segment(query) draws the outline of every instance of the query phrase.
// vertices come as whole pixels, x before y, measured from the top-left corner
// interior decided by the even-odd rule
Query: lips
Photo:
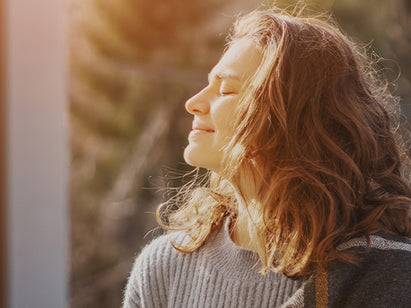
[[[208,126],[195,121],[194,123],[193,121],[192,130],[194,131],[198,131],[211,132],[215,132],[215,130],[210,127],[208,127]]]
[[[214,130],[206,127],[201,127],[195,126],[191,129],[194,131],[199,131],[210,132],[214,132]]]
[[[193,123],[192,129],[188,136],[189,140],[193,140],[192,139],[202,135],[207,135],[215,132],[215,130],[211,128],[204,125],[201,125],[197,123]]]

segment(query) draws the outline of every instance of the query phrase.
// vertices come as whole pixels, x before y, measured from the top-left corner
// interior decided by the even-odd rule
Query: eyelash
[[[219,84],[221,85],[217,85],[218,87],[218,95],[221,96],[225,96],[237,94],[237,91],[233,90],[230,86],[224,85],[225,82],[223,82]]]
[[[222,96],[235,94],[236,92],[230,89],[224,89],[224,87],[221,87],[219,90],[219,95]]]
[[[235,94],[235,92],[225,91],[220,91],[219,94],[221,96],[223,96]]]

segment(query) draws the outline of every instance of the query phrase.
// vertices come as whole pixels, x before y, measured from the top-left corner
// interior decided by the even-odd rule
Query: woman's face
[[[241,91],[245,90],[242,86],[245,81],[255,73],[262,59],[262,54],[255,46],[254,41],[247,39],[241,39],[233,44],[226,52],[209,74],[209,84],[198,93],[189,99],[185,105],[187,111],[194,116],[191,133],[190,131],[188,138],[189,143],[184,152],[184,157],[186,162],[193,166],[203,167],[218,173],[222,168],[221,164],[223,156],[223,147],[230,141],[233,136],[235,131],[234,122],[234,116],[240,95]]]

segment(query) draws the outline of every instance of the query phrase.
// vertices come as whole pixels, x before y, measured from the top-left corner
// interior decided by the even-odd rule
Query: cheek
[[[235,132],[234,122],[235,124],[235,116],[236,114],[234,109],[237,105],[235,100],[228,100],[217,107],[215,111],[212,115],[217,131],[220,137],[232,137]]]

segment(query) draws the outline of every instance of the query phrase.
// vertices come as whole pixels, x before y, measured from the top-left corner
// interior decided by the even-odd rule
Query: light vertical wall
[[[5,250],[6,244],[6,221],[5,217],[6,213],[5,208],[5,162],[4,155],[5,143],[4,106],[5,102],[4,91],[4,30],[4,18],[3,11],[4,13],[3,0],[0,0],[0,308],[5,308],[5,295],[6,293],[5,288],[6,276],[5,278],[6,264],[5,258],[6,256]]]
[[[66,208],[68,196],[68,134],[66,108],[67,50],[66,39],[65,3],[61,0],[3,0],[2,12],[5,19],[5,38],[4,42],[5,62],[4,72],[5,80],[6,159],[7,257],[7,307],[13,308],[26,307],[67,307],[68,245],[68,212]]]

